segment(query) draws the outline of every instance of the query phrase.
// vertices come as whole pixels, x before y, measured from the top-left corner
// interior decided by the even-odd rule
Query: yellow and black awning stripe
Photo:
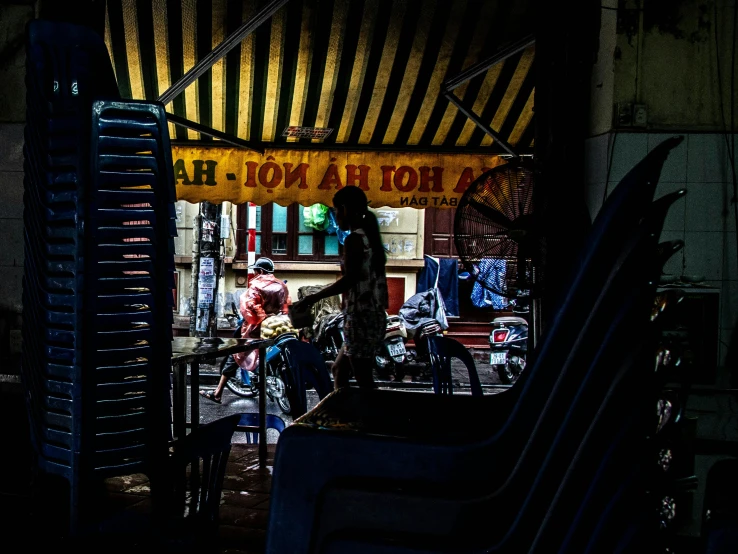
[[[494,54],[503,44],[530,33],[532,1],[520,2],[493,0],[291,0],[167,106],[168,112],[251,142],[280,147],[305,146],[318,141],[324,147],[367,149],[410,150],[495,150],[494,140],[465,116],[440,93],[444,81]],[[107,0],[105,37],[123,97],[155,100],[225,38],[260,10],[267,0]],[[529,46],[455,89],[454,93],[504,140],[523,153],[530,151],[534,136],[533,111],[535,63],[534,46]],[[287,126],[330,127],[334,131],[324,140],[282,137]],[[210,137],[180,126],[171,126],[172,138],[179,141],[213,141]]]

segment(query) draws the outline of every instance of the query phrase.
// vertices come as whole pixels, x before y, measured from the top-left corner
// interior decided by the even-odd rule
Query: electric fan
[[[454,219],[454,240],[457,252],[465,268],[479,285],[496,294],[511,299],[538,298],[541,294],[543,283],[543,260],[545,253],[545,239],[541,223],[533,208],[533,191],[535,184],[535,171],[532,165],[522,160],[515,160],[487,171],[469,185],[459,202]]]

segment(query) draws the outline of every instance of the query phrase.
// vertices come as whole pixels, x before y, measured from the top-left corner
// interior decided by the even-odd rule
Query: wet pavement
[[[222,403],[218,404],[205,398],[200,398],[200,424],[205,423],[235,413],[258,413],[258,397],[244,398],[238,396],[226,388],[223,394]],[[400,382],[377,380],[378,387],[432,393],[432,381],[426,377],[416,377],[422,373],[423,366],[418,364],[411,366],[407,376]],[[494,367],[484,361],[474,360],[484,394],[494,394],[505,391],[509,386],[501,385]],[[468,372],[465,366],[456,360],[452,360],[452,377],[457,394],[470,394]],[[200,377],[201,389],[212,390],[217,384],[219,377],[217,366],[209,364],[200,364]],[[288,425],[292,423],[292,417],[281,412],[276,402],[267,399],[267,413],[278,415]],[[308,410],[314,407],[319,399],[314,390],[307,390]],[[268,433],[268,443],[275,443],[278,435],[271,429]],[[236,434],[233,439],[234,443],[245,442],[245,438]],[[186,418],[190,419],[189,405]]]

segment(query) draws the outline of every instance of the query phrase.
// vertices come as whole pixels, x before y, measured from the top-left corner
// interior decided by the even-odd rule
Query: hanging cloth
[[[495,293],[481,285],[479,281],[490,283],[497,288],[501,290],[504,284],[506,276],[506,261],[503,259],[491,258],[483,258],[479,263],[479,276],[475,281],[472,290],[471,297],[471,301],[474,306],[480,308],[491,308],[500,310],[508,307],[508,299]]]
[[[418,276],[416,286],[416,293],[423,292],[433,288],[437,286],[444,303],[447,315],[450,316],[459,316],[460,312],[459,306],[458,277],[458,260],[455,258],[436,258],[425,254],[425,264]]]

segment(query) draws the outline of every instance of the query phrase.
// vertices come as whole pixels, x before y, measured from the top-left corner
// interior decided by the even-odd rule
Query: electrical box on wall
[[[647,127],[647,109],[646,105],[642,104],[634,104],[632,114],[632,125],[635,127]]]
[[[615,125],[618,127],[630,127],[633,123],[633,104],[625,102],[615,103]]]

